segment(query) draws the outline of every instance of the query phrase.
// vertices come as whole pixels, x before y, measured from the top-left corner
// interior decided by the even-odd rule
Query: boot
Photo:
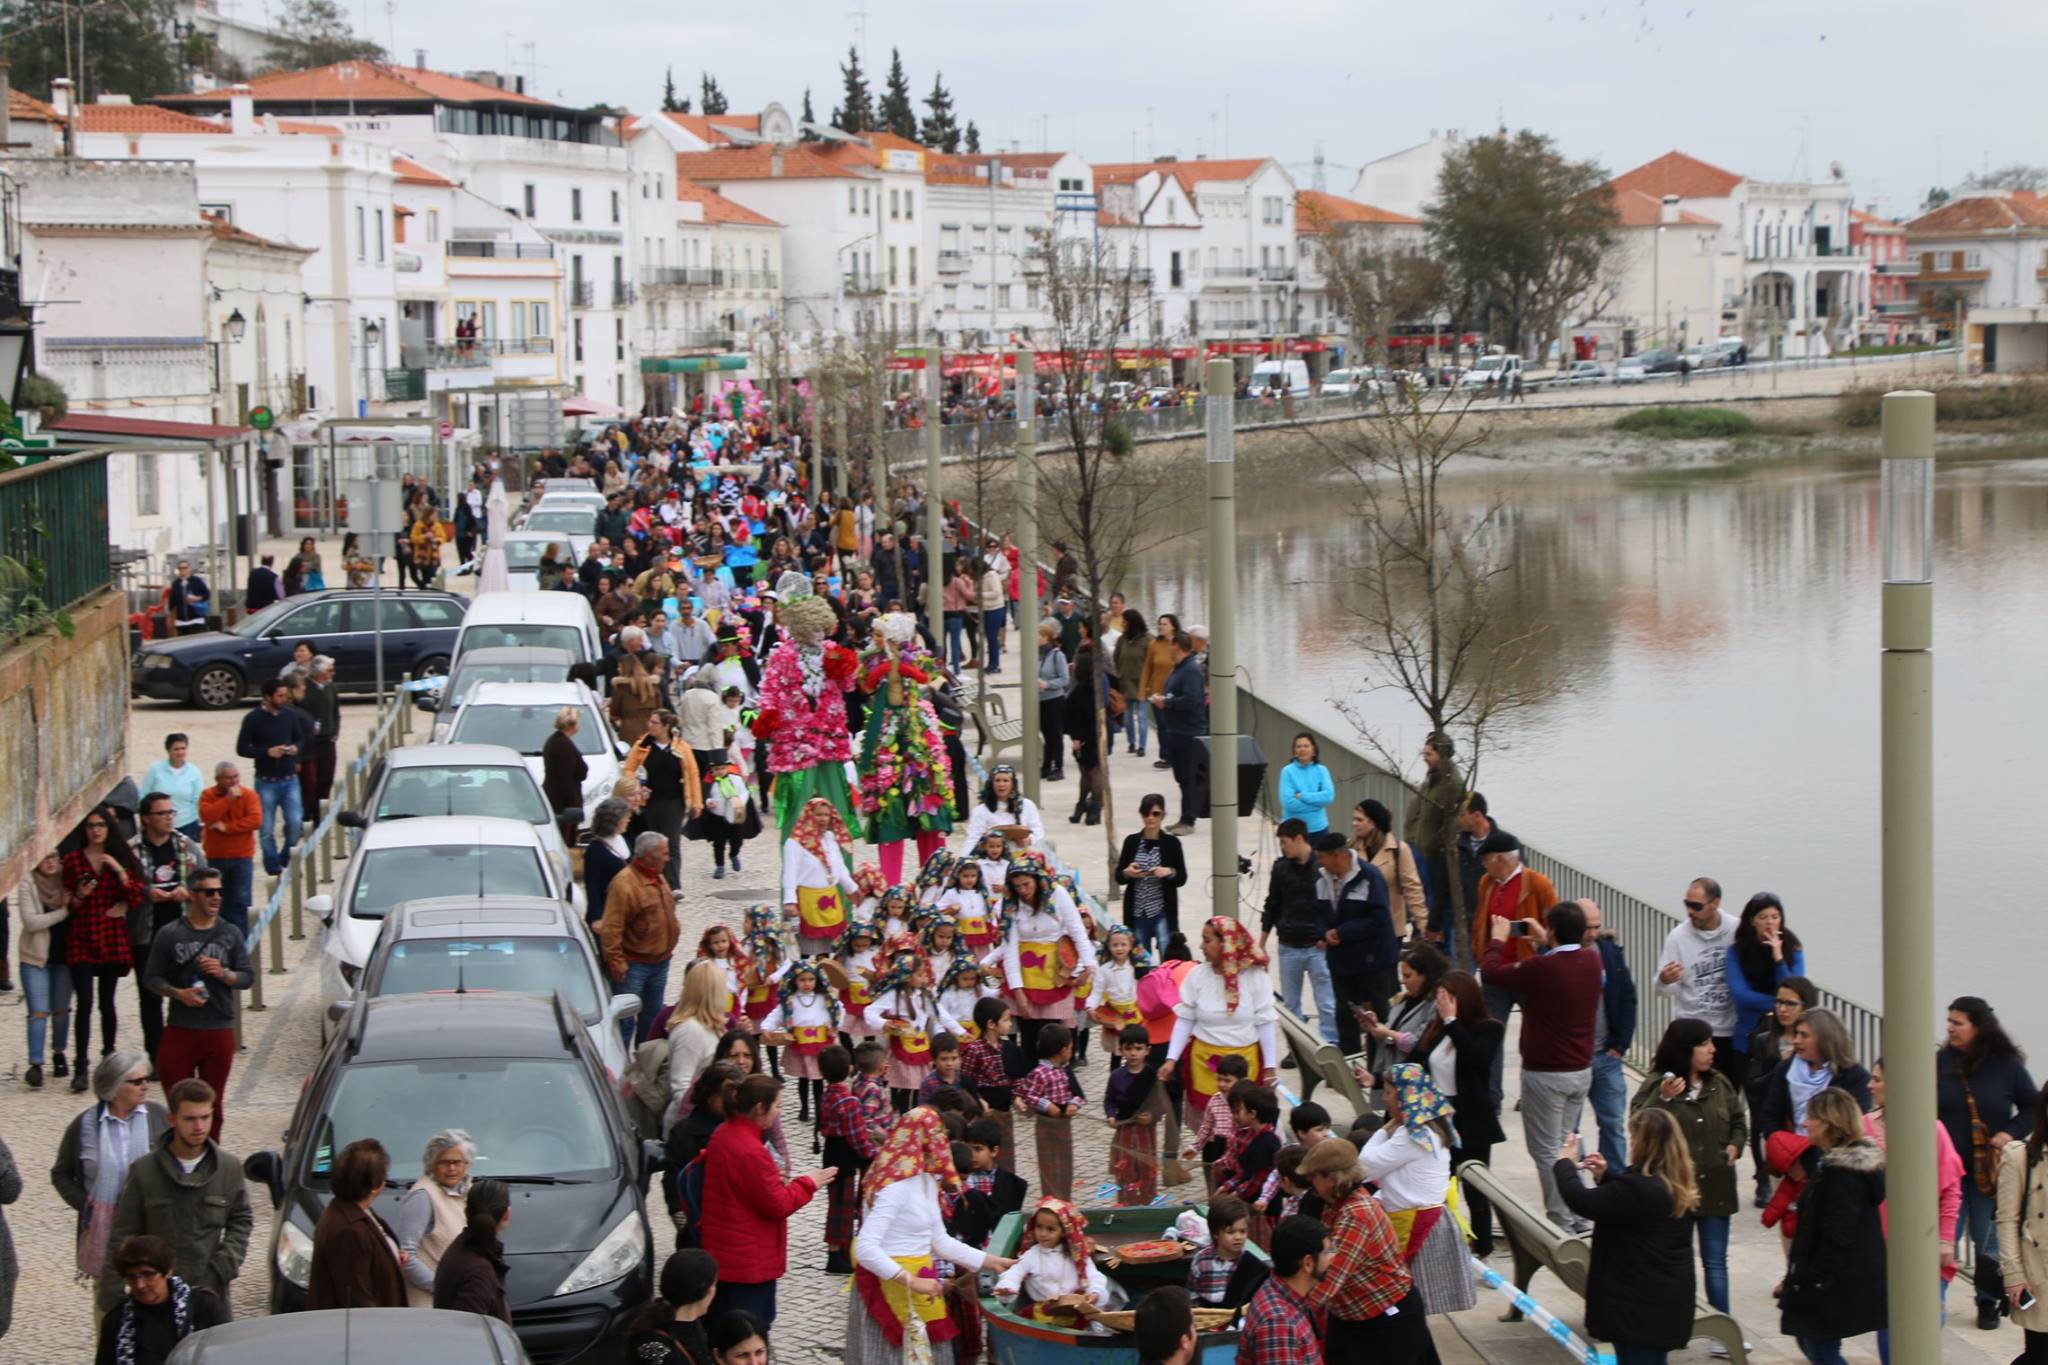
[[[69,1075],[69,1068],[66,1055],[63,1051],[56,1051],[53,1056],[51,1074],[56,1078],[63,1078]]]
[[[834,1249],[829,1254],[825,1269],[827,1274],[842,1275],[852,1275],[853,1269],[848,1252],[844,1249]]]
[[[1083,793],[1078,800],[1073,812],[1069,817],[1069,824],[1078,824],[1082,821],[1084,814],[1088,813],[1088,799],[1086,793]],[[1091,818],[1090,823],[1095,823]]]
[[[30,1088],[41,1088],[44,1083],[44,1074],[42,1065],[38,1063],[31,1063],[24,1074],[24,1083]]]
[[[1085,823],[1090,826],[1098,826],[1101,821],[1101,804],[1099,794],[1092,792],[1088,795],[1086,802]]]

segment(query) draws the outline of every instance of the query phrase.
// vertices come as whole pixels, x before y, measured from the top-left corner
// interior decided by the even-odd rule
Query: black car
[[[408,1309],[336,1309],[231,1322],[186,1337],[172,1352],[168,1365],[273,1365],[282,1360],[297,1365],[389,1365],[393,1361],[430,1360],[439,1365],[528,1365],[529,1358],[510,1329],[494,1317],[449,1311],[423,1313]]]
[[[131,664],[131,692],[138,697],[189,701],[205,709],[230,708],[289,663],[294,647],[302,641],[335,660],[337,686],[345,693],[372,692],[376,685],[377,604],[372,589],[339,589],[293,596],[253,614],[225,631],[197,633],[148,643],[137,652]],[[407,672],[417,676],[445,673],[469,601],[445,592],[385,592],[382,597],[384,672],[387,687]]]
[[[514,1191],[510,1222],[505,1231],[506,1287],[515,1330],[535,1365],[609,1360],[629,1320],[652,1296],[654,1249],[642,1191],[646,1159],[578,1013],[563,997],[461,992],[362,999],[351,1008],[302,1093],[281,1151],[258,1152],[243,1162],[249,1180],[266,1187],[278,1212],[270,1250],[272,1314],[304,1310],[315,1228],[330,1198],[329,1175],[335,1153],[357,1138],[376,1137],[392,1155],[389,1183],[375,1210],[391,1224],[429,1137],[445,1129],[464,1129],[477,1145],[471,1175],[505,1180]]]

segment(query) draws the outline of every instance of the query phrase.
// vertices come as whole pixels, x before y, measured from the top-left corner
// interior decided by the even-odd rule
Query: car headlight
[[[144,653],[141,657],[141,667],[146,670],[167,669],[173,667],[173,660],[169,657],[164,655],[151,653]]]
[[[313,1240],[311,1235],[288,1216],[281,1224],[274,1257],[276,1271],[294,1286],[303,1289],[308,1287],[313,1256]]]
[[[556,1289],[553,1296],[572,1294],[611,1282],[629,1273],[640,1263],[643,1253],[640,1221],[635,1215],[629,1214],[618,1222]]]

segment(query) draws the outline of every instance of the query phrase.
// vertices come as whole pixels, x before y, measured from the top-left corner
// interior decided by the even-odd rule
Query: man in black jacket
[[[1180,793],[1181,817],[1169,832],[1181,837],[1192,833],[1197,819],[1193,804],[1194,751],[1198,736],[1207,731],[1206,682],[1199,663],[1194,659],[1192,641],[1182,632],[1171,642],[1174,664],[1162,692],[1147,699],[1159,709],[1161,756],[1169,762]]]
[[[303,803],[298,771],[300,763],[312,754],[314,735],[310,717],[289,703],[290,683],[280,677],[265,684],[260,704],[245,715],[238,737],[236,754],[254,761],[254,783],[263,816],[260,839],[265,871],[273,877],[281,873],[302,833]],[[275,820],[280,809],[284,816],[285,834],[282,852],[275,841]]]
[[[1394,936],[1388,888],[1380,870],[1356,852],[1340,832],[1330,829],[1315,837],[1314,847],[1321,874],[1318,892],[1331,922],[1325,937],[1334,991],[1337,999],[1339,1045],[1347,1055],[1362,1051],[1359,1007],[1382,1016],[1395,985],[1399,946]]]
[[[1587,897],[1577,901],[1587,920],[1585,943],[1596,948],[1603,964],[1602,1004],[1596,1019],[1590,1102],[1595,1112],[1598,1129],[1598,1151],[1613,1170],[1627,1167],[1627,1125],[1629,1114],[1629,1084],[1623,1063],[1636,1029],[1637,990],[1621,944],[1613,936],[1602,933],[1602,913],[1598,903]]]
[[[1306,972],[1312,985],[1322,1038],[1334,1044],[1339,1042],[1338,1008],[1324,941],[1332,926],[1327,903],[1317,897],[1321,874],[1305,822],[1295,817],[1282,822],[1277,831],[1281,856],[1273,862],[1261,920],[1260,951],[1277,930],[1280,938],[1279,967],[1280,986],[1286,1009],[1300,1016],[1301,977]],[[1297,1065],[1291,1052],[1281,1061],[1282,1068],[1293,1069]]]

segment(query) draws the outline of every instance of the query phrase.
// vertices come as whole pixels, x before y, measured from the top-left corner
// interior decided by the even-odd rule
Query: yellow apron
[[[827,1025],[801,1025],[790,1028],[794,1048],[800,1055],[813,1055],[832,1042],[832,1029]]]
[[[1060,955],[1061,940],[1046,942],[1023,942],[1019,944],[1020,979],[1027,998],[1035,1004],[1052,1004],[1071,995],[1071,987],[1064,978]]]
[[[1197,1038],[1192,1041],[1188,1050],[1184,1081],[1188,1092],[1205,1105],[1217,1092],[1216,1064],[1225,1056],[1238,1056],[1246,1061],[1251,1079],[1256,1080],[1261,1073],[1261,1053],[1257,1042],[1243,1047],[1229,1048],[1211,1045]]]
[[[946,1299],[942,1296],[912,1296],[906,1282],[898,1279],[892,1279],[881,1283],[885,1300],[901,1322],[908,1322],[910,1305],[914,1304],[917,1316],[924,1322],[929,1323],[945,1319],[949,1312]],[[921,1270],[933,1270],[934,1258],[928,1255],[899,1256],[891,1258],[909,1274],[915,1275]]]
[[[896,1060],[908,1067],[929,1067],[931,1056],[928,1034],[920,1030],[888,1034],[891,1051]]]
[[[843,898],[837,887],[818,888],[797,887],[797,901],[800,920],[806,937],[823,937],[835,935],[843,924],[845,917]]]

